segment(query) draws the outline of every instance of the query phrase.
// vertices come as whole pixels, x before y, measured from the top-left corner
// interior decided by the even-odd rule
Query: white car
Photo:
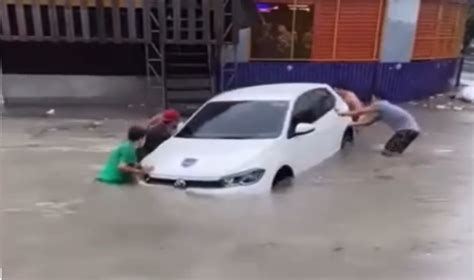
[[[281,181],[291,178],[315,166],[333,155],[347,143],[353,141],[353,129],[349,127],[350,118],[338,116],[337,111],[345,111],[349,108],[330,86],[324,84],[308,83],[291,83],[266,85],[237,89],[220,94],[207,102],[180,128],[176,135],[165,142],[143,160],[141,165],[154,167],[153,173],[149,174],[148,183],[173,186],[191,192],[203,194],[242,193],[253,193],[268,192]]]

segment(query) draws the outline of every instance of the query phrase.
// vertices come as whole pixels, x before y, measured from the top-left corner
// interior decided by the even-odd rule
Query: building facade
[[[213,0],[0,0],[1,41],[3,72],[2,88],[7,104],[54,103],[91,103],[104,104],[143,103],[157,105],[183,103],[197,105],[224,89],[267,83],[284,82],[323,82],[353,89],[364,100],[375,94],[395,102],[417,99],[449,90],[455,82],[468,7],[468,0],[265,0],[261,1]]]
[[[241,53],[239,68],[235,86],[244,86],[282,81],[317,81],[344,86],[353,89],[364,99],[369,99],[372,93],[396,102],[418,99],[449,90],[454,84],[459,67],[462,43],[469,2],[466,0],[280,0],[257,1],[258,9],[264,20],[263,26],[242,31],[247,33],[239,43],[239,47],[248,51]],[[268,50],[267,45],[275,45],[275,48]]]

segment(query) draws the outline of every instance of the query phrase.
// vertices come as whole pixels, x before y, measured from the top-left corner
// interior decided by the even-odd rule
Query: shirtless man
[[[355,111],[360,110],[365,107],[363,103],[362,103],[354,92],[344,89],[339,88],[335,88],[335,90],[348,106],[350,111]],[[357,121],[359,118],[359,116],[353,116],[353,121]]]

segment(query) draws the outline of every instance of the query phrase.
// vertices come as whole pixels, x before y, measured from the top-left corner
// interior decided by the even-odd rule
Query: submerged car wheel
[[[349,144],[353,144],[354,142],[354,131],[352,127],[348,127],[345,131],[342,138],[341,145],[341,149],[344,149]]]
[[[278,191],[284,189],[286,189],[291,186],[292,179],[294,178],[294,174],[292,169],[288,166],[283,166],[283,167],[279,169],[274,178],[272,185],[272,190],[274,191]]]

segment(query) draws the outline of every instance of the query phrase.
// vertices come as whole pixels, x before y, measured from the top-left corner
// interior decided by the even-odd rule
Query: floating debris
[[[334,252],[340,252],[344,250],[344,247],[340,246],[336,246],[338,247],[335,247],[331,250]]]
[[[460,91],[459,99],[465,102],[472,103],[474,103],[474,86],[469,86],[464,88],[463,88],[461,92]]]
[[[35,206],[40,207],[46,207],[51,206],[55,204],[55,202],[45,201],[47,202],[37,202],[36,201]]]
[[[82,199],[75,199],[70,201],[58,202],[48,201],[40,202],[36,202],[34,206],[38,207],[40,212],[42,216],[49,218],[59,218],[63,216],[72,214],[76,213],[71,207],[75,206],[75,205],[83,203],[85,201]]]
[[[394,178],[394,176],[390,175],[384,175],[380,174],[382,175],[376,175],[375,178],[382,180],[393,180]]]
[[[101,121],[93,121],[91,124],[91,126],[96,127],[102,126],[103,124],[103,122]]]
[[[434,149],[433,152],[437,154],[439,154],[450,153],[454,151],[453,149],[447,148],[437,148],[439,149]]]
[[[449,108],[445,105],[436,105],[435,108],[439,110],[444,110]]]
[[[1,210],[6,213],[15,213],[28,212],[29,210],[30,209],[16,208],[8,208]]]
[[[323,182],[323,180],[324,180],[322,176],[319,176],[312,178],[312,182],[316,184]]]
[[[45,112],[45,113],[47,117],[49,117],[55,115],[56,112],[55,109],[51,109]]]

